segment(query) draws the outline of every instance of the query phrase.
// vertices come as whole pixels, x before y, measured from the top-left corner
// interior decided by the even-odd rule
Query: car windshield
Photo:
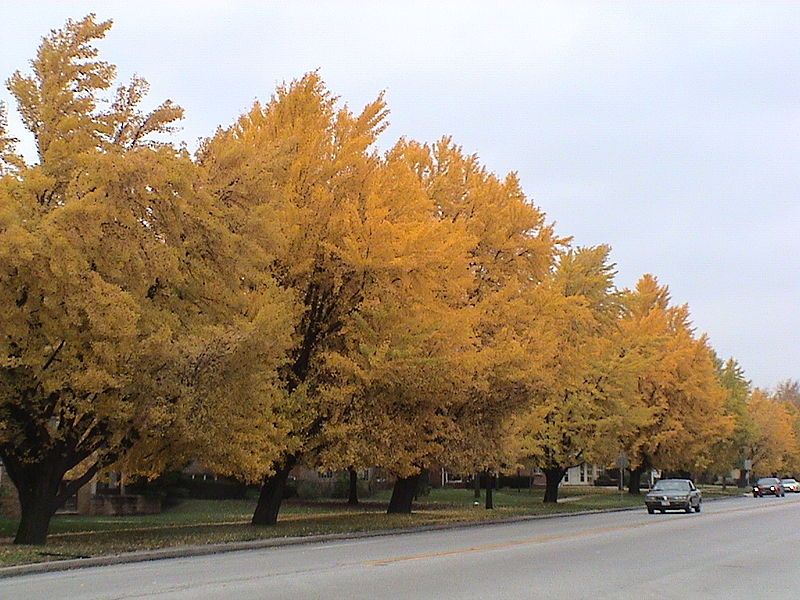
[[[690,489],[689,483],[685,481],[666,480],[657,482],[653,488],[654,491],[689,491]]]
[[[774,478],[763,478],[758,480],[758,485],[774,485],[779,482],[778,479]]]

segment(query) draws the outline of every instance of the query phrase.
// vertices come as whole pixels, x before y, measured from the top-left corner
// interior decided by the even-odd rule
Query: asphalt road
[[[510,599],[514,598],[581,599],[609,598],[754,599],[792,595],[800,586],[800,495],[783,498],[740,498],[706,503],[701,514],[674,513],[649,515],[644,511],[609,513],[314,544],[24,576],[0,581],[0,600],[45,599],[271,600],[288,599]]]

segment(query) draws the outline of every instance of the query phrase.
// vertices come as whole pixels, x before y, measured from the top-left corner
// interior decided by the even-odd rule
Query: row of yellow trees
[[[218,129],[193,155],[167,141],[183,110],[168,100],[148,113],[141,108],[148,84],[139,77],[113,91],[115,67],[99,59],[95,44],[111,26],[89,16],[45,37],[27,75],[17,72],[7,82],[25,124],[36,140],[39,160],[29,165],[18,154],[3,120],[0,130],[0,455],[22,501],[17,543],[44,543],[51,516],[64,500],[99,471],[113,467],[150,476],[195,458],[214,471],[263,484],[253,524],[275,524],[289,471],[297,464],[329,469],[379,465],[398,476],[389,511],[409,512],[419,472],[436,463],[472,473],[531,463],[543,469],[549,482],[546,500],[553,500],[565,468],[587,461],[612,461],[624,450],[631,462],[634,481],[648,467],[724,472],[747,455],[765,471],[779,469],[774,444],[791,439],[789,433],[775,431],[763,405],[776,411],[789,409],[751,390],[735,364],[718,365],[706,338],[694,333],[686,306],[672,306],[666,286],[646,274],[633,290],[616,290],[608,246],[580,248],[558,235],[524,194],[514,173],[500,179],[447,138],[431,145],[403,139],[384,153],[375,148],[389,112],[381,96],[357,113],[340,104],[314,72],[277,90],[267,104],[257,103],[230,127]]]
[[[733,417],[734,431],[729,437],[720,441],[714,455],[717,471],[732,463],[738,466],[750,466],[754,475],[759,476],[765,475],[800,474],[800,382],[789,380],[782,381],[772,393],[759,389],[751,389],[740,368],[732,359],[720,367],[720,380],[726,391],[726,411]]]

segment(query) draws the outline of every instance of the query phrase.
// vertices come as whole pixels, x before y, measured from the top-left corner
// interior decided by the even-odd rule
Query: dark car
[[[785,491],[779,479],[775,477],[759,478],[753,489],[753,497],[762,497],[766,495],[773,495],[777,497],[785,496]]]
[[[665,479],[657,481],[645,498],[645,502],[648,513],[653,514],[657,509],[662,513],[668,510],[683,510],[688,513],[692,511],[701,512],[702,495],[690,479]]]

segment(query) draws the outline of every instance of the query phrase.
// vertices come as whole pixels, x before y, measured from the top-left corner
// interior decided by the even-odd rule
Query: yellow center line
[[[652,523],[644,522],[598,528],[576,532],[541,535],[523,539],[504,542],[485,544],[445,551],[431,552],[409,555],[386,559],[367,561],[363,564],[369,566],[385,566],[394,563],[460,555],[488,551],[505,549],[528,545],[540,544],[571,539],[577,539],[607,533],[643,527]]]

